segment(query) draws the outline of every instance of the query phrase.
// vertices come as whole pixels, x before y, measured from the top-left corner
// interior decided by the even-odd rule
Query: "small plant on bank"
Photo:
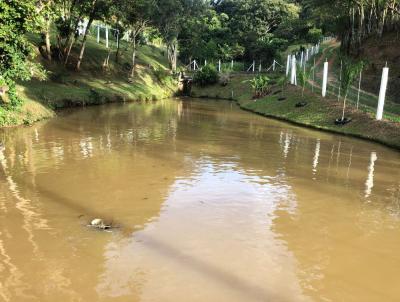
[[[252,89],[253,87],[254,93],[254,98],[260,98],[268,94],[270,90],[269,85],[270,78],[264,75],[257,75],[257,76],[250,80],[249,80],[245,82],[250,82]]]
[[[193,79],[194,83],[203,86],[215,84],[218,82],[219,78],[218,72],[214,66],[210,65],[207,65],[195,72]]]
[[[303,68],[299,68],[297,74],[298,72],[297,78],[298,76],[299,83],[301,84],[302,88],[302,99],[304,96],[305,87],[310,77],[310,71],[307,71],[305,64]]]
[[[343,69],[342,78],[340,85],[344,92],[343,105],[342,115],[341,119],[337,119],[336,122],[338,124],[343,124],[351,120],[345,119],[345,113],[346,105],[348,94],[349,89],[352,84],[362,68],[363,68],[364,63],[362,61],[355,63],[349,60],[345,60],[343,65]]]
[[[280,77],[277,81],[277,83],[281,88],[281,93],[283,96],[283,93],[285,89],[287,86],[288,82],[288,78],[285,76]]]

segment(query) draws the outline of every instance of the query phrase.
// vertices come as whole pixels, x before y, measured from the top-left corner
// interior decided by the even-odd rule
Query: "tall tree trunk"
[[[133,45],[132,62],[132,67],[130,75],[131,78],[133,79],[135,75],[135,67],[136,51],[136,36],[134,36],[133,39]]]
[[[115,62],[118,63],[119,61],[120,45],[120,41],[119,32],[118,34],[118,40],[117,47],[115,55]]]
[[[82,42],[79,57],[76,66],[76,70],[79,70],[80,68],[81,63],[84,55],[85,47],[87,39],[87,36],[89,32],[89,30],[94,18],[93,13],[92,16],[90,18],[86,28]]]
[[[66,49],[64,49],[65,58],[64,63],[64,65],[67,65],[72,48],[75,42],[75,37],[77,30],[79,26],[79,22],[82,16],[80,14],[75,23],[73,33],[70,33],[70,35],[68,38],[68,42],[71,38],[71,43],[70,41],[69,45],[65,45]],[[85,30],[86,33],[86,30],[88,27]],[[68,43],[67,41],[66,43]]]
[[[169,55],[170,65],[173,72],[176,72],[177,66],[178,47],[178,43],[177,40],[175,40],[170,43],[170,51]]]
[[[111,48],[109,48],[107,55],[103,62],[103,68],[107,68],[109,65],[109,60],[111,53]]]
[[[75,23],[73,32],[71,32],[72,20],[72,18],[73,12],[77,3],[77,0],[73,0],[70,7],[68,16],[66,16],[66,12],[64,17],[68,17],[69,21],[67,33],[68,33],[67,38],[65,41],[65,43],[63,44],[63,48],[62,50],[64,55],[66,53],[70,40],[74,37],[81,15],[79,15],[79,16]]]
[[[47,58],[50,62],[52,60],[51,51],[50,31],[50,19],[48,18],[46,18],[45,28],[44,31],[43,36],[44,34],[45,49]]]
[[[345,116],[345,112],[347,97],[347,92],[346,92],[343,103],[342,119],[343,122]]]
[[[381,19],[380,23],[379,32],[379,37],[381,38],[383,34],[385,26],[386,17],[387,13],[387,8],[386,6],[383,10]]]

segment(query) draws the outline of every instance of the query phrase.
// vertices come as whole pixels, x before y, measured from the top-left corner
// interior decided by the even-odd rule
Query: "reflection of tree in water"
[[[0,151],[0,163],[5,180],[1,182],[1,186],[4,188],[1,192],[0,199],[5,201],[1,204],[4,215],[0,235],[0,253],[2,257],[1,261],[6,268],[0,281],[1,287],[1,294],[4,301],[14,301],[17,294],[19,298],[29,299],[33,298],[34,285],[30,283],[32,271],[23,269],[27,256],[32,257],[35,262],[41,263],[42,270],[46,273],[42,276],[42,284],[52,284],[52,290],[72,294],[69,290],[65,291],[64,284],[70,282],[60,271],[60,264],[55,265],[51,265],[51,259],[46,258],[45,253],[39,243],[38,237],[41,237],[37,232],[50,231],[48,221],[40,210],[41,206],[36,197],[24,197],[27,196],[34,196],[35,180],[37,169],[36,169],[32,145],[32,138],[30,134],[18,136],[18,144],[10,144],[6,139],[7,143]],[[27,178],[33,190],[20,186],[18,179],[23,178]],[[22,239],[18,228],[22,228],[27,234],[26,239]],[[14,251],[16,245],[21,252],[16,254],[9,251]],[[22,215],[22,223],[16,215],[16,211]],[[25,242],[29,242],[30,246],[25,245]],[[41,288],[45,292],[45,288]]]

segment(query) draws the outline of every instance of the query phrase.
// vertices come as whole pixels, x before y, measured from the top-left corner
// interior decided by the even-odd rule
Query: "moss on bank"
[[[47,80],[41,81],[35,77],[31,81],[18,83],[17,91],[25,103],[19,108],[10,110],[0,107],[0,127],[28,124],[47,118],[53,117],[57,109],[68,107],[96,105],[113,102],[159,100],[173,95],[177,86],[174,79],[169,75],[167,59],[163,48],[151,45],[140,47],[137,57],[136,74],[133,82],[128,82],[128,75],[130,71],[131,49],[124,41],[121,45],[119,61],[115,63],[115,50],[111,51],[108,68],[103,67],[104,60],[108,55],[108,51],[104,44],[98,44],[93,37],[89,37],[85,54],[80,72],[74,71],[74,64],[77,58],[72,55],[71,65],[65,67],[58,62],[47,62],[41,59],[39,53],[37,57],[47,71]],[[79,50],[75,49],[73,54],[77,54]]]
[[[348,124],[340,126],[334,123],[335,119],[340,118],[342,113],[342,102],[338,102],[337,99],[322,98],[308,90],[305,91],[304,97],[301,96],[301,89],[295,86],[289,85],[282,92],[282,87],[277,86],[273,86],[272,92],[267,96],[261,99],[253,100],[250,85],[246,80],[252,77],[248,75],[239,75],[233,77],[230,83],[226,86],[216,85],[205,87],[193,87],[193,96],[199,97],[220,98],[229,99],[233,93],[233,98],[239,105],[243,109],[268,117],[275,118],[300,125],[370,140],[381,143],[388,146],[400,149],[400,124],[386,120],[380,121],[376,121],[373,114],[358,111],[351,107],[346,108],[346,117],[351,117],[352,121]],[[303,101],[307,102],[307,106],[298,108],[296,104]]]

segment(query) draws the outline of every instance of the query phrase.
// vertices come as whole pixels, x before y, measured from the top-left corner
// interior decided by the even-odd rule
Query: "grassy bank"
[[[125,41],[121,42],[120,56],[117,63],[115,59],[115,48],[111,50],[108,68],[103,67],[103,63],[108,54],[108,50],[103,43],[98,44],[94,37],[89,37],[80,72],[75,71],[74,66],[78,49],[72,51],[71,65],[65,66],[58,62],[48,62],[43,60],[38,53],[37,59],[47,71],[46,80],[41,81],[34,77],[31,81],[19,83],[17,89],[24,101],[23,105],[15,110],[6,110],[0,106],[0,127],[30,124],[36,121],[54,116],[57,109],[68,107],[94,105],[112,102],[157,100],[174,95],[176,84],[168,72],[168,62],[163,48],[150,45],[140,47],[137,56],[136,74],[132,83],[128,81],[132,51]],[[37,44],[36,37],[32,37],[32,42]]]
[[[277,86],[273,86],[270,94],[263,98],[255,100],[251,99],[253,94],[249,83],[245,81],[252,77],[244,74],[233,77],[227,86],[216,85],[205,87],[193,87],[193,96],[202,97],[230,99],[233,92],[233,99],[244,109],[265,116],[279,119],[300,125],[337,133],[343,134],[375,141],[395,148],[400,149],[400,124],[386,120],[382,121],[376,121],[372,113],[357,111],[353,108],[349,107],[346,111],[346,117],[350,117],[353,119],[349,124],[340,126],[334,124],[335,119],[340,118],[342,113],[342,102],[338,102],[336,98],[328,98],[324,99],[308,90],[306,90],[302,98],[300,87],[289,85],[282,91],[282,87]],[[296,104],[303,101],[308,102],[305,107],[297,108]]]

